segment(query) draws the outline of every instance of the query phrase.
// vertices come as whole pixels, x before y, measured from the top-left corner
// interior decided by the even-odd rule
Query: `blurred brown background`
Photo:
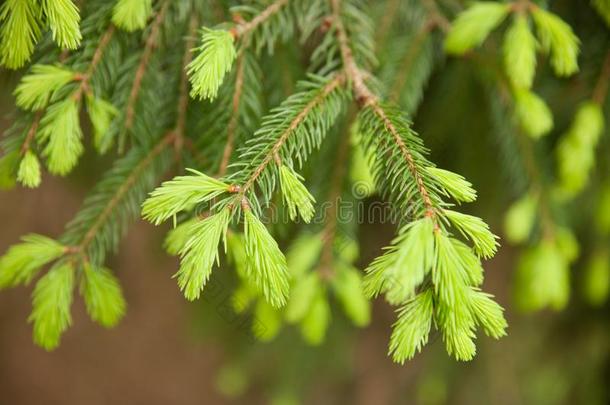
[[[175,281],[170,278],[174,263],[153,250],[150,227],[139,223],[129,235],[113,265],[117,269],[129,304],[128,314],[119,327],[113,330],[104,330],[90,321],[79,298],[75,298],[73,326],[63,339],[60,348],[54,352],[48,353],[32,345],[30,324],[25,323],[31,309],[29,290],[17,289],[0,293],[0,403],[7,404],[145,404],[180,404],[223,403],[213,389],[213,372],[220,360],[219,351],[188,336],[188,307],[176,289]],[[31,231],[54,236],[62,231],[64,225],[78,209],[83,192],[70,188],[69,182],[47,178],[41,188],[35,191],[19,189],[2,193],[0,208],[1,231],[0,236],[0,250],[4,251],[22,235]]]

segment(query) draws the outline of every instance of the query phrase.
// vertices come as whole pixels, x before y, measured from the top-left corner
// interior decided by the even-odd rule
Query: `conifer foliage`
[[[415,356],[438,330],[448,353],[460,361],[474,358],[478,331],[498,340],[507,333],[502,307],[483,289],[483,262],[497,254],[499,239],[482,218],[462,212],[462,205],[478,199],[473,185],[461,175],[437,166],[409,117],[424,96],[425,85],[443,53],[469,58],[503,31],[492,81],[505,107],[510,137],[522,136],[527,146],[550,134],[555,126],[550,106],[533,88],[543,53],[555,75],[565,78],[578,73],[581,42],[568,24],[552,10],[527,0],[473,2],[457,12],[433,0],[410,0],[396,7],[414,12],[408,34],[393,26],[376,33],[371,10],[397,3],[356,0],[255,0],[229,8],[229,1],[112,0],[62,1],[7,0],[0,8],[0,64],[13,70],[29,64],[14,92],[19,114],[2,144],[0,182],[38,188],[46,171],[63,177],[76,169],[87,146],[114,157],[114,163],[91,191],[79,212],[57,239],[30,234],[0,257],[0,288],[13,287],[35,281],[32,317],[35,344],[53,350],[71,323],[71,306],[77,286],[91,319],[108,328],[118,324],[128,308],[119,282],[105,264],[131,222],[140,217],[155,225],[170,224],[164,248],[181,259],[174,278],[188,301],[204,296],[215,267],[232,265],[238,283],[233,295],[235,312],[252,311],[264,328],[253,331],[260,340],[271,340],[284,325],[297,324],[306,343],[321,345],[338,308],[358,328],[371,322],[371,300],[381,295],[397,310],[388,348],[391,358],[401,364]],[[564,307],[569,297],[569,265],[578,255],[577,241],[567,225],[557,225],[546,206],[553,197],[565,203],[585,188],[595,165],[595,150],[603,133],[609,62],[601,72],[602,88],[579,107],[574,122],[557,144],[558,185],[552,193],[534,182],[508,212],[505,223],[508,242],[529,243],[518,272],[521,302],[525,308]],[[391,204],[397,236],[363,271],[358,268],[357,218],[347,220],[338,215],[337,200],[357,202],[373,194]],[[610,270],[604,252],[595,255],[593,277]],[[354,184],[367,184],[366,195],[352,193]],[[603,1],[593,3],[604,19],[608,17]],[[383,36],[396,36],[395,41],[384,41]],[[279,69],[278,59],[290,61]]]

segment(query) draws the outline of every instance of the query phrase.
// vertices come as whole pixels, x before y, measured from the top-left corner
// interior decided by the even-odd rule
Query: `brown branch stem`
[[[529,12],[537,8],[538,6],[530,0],[518,0],[510,4],[510,8],[512,12],[524,15]]]
[[[133,185],[144,170],[152,163],[154,159],[164,151],[166,147],[172,143],[177,135],[174,130],[165,135],[153,149],[148,154],[134,169],[121,185],[113,197],[108,203],[92,226],[85,235],[82,241],[79,245],[72,248],[72,251],[78,252],[84,254],[87,248],[110,215],[123,198],[131,189]]]
[[[227,129],[227,136],[222,158],[219,168],[218,177],[223,177],[226,173],[227,169],[234,147],[235,138],[239,117],[239,110],[240,106],[244,80],[244,55],[240,54],[237,61],[237,68],[235,82],[235,87],[232,100],[232,107],[230,120]]]
[[[424,27],[425,29],[430,30],[438,27],[442,32],[447,32],[451,29],[451,24],[443,14],[441,13],[435,0],[422,0],[423,5],[427,12],[427,21]]]
[[[109,43],[115,31],[115,27],[112,25],[110,25],[102,37],[95,51],[91,62],[86,72],[80,76],[80,86],[76,90],[73,95],[74,99],[80,102],[84,93],[89,91],[89,82],[97,67],[101,60],[105,50]]]
[[[170,3],[166,0],[157,14],[152,24],[147,38],[145,43],[145,47],[135,74],[133,83],[130,92],[126,108],[124,127],[125,131],[131,128],[133,124],[133,120],[135,113],[135,105],[140,91],[143,78],[150,60],[156,47],[161,25],[164,19]]]
[[[256,17],[249,21],[245,22],[241,22],[230,30],[230,32],[234,39],[237,39],[246,35],[255,30],[256,28],[274,15],[281,10],[281,8],[288,4],[288,0],[277,0],[271,4],[260,13]]]
[[[44,110],[40,110],[36,112],[36,113],[33,121],[29,129],[25,139],[21,147],[20,151],[21,155],[25,155],[25,154],[29,149],[32,142],[36,134],[40,124],[40,122],[44,114]]]
[[[185,132],[189,98],[188,85],[188,77],[186,68],[192,60],[192,54],[191,49],[193,48],[195,41],[194,35],[196,31],[198,23],[198,18],[194,13],[190,20],[189,27],[189,35],[185,45],[185,50],[182,63],[182,68],[179,86],[178,113],[174,132],[176,133],[176,137],[174,145],[177,157],[179,156],[184,144]]]

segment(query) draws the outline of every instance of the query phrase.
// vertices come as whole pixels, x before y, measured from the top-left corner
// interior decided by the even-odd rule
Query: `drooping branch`
[[[349,42],[348,36],[341,17],[341,5],[340,0],[330,0],[333,14],[333,22],[335,25],[337,38],[339,45],[345,73],[348,79],[352,84],[354,95],[360,106],[364,108],[369,107],[384,124],[386,129],[391,135],[396,145],[399,149],[406,162],[410,172],[417,185],[419,193],[425,207],[426,212],[426,216],[434,218],[436,214],[434,206],[430,197],[430,193],[424,183],[423,178],[416,166],[413,155],[382,107],[377,96],[371,91],[365,82],[365,75],[361,69],[356,64]]]

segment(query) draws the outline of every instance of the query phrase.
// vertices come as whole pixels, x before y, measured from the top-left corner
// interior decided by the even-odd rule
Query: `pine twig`
[[[342,136],[339,142],[335,159],[333,171],[331,174],[331,182],[328,200],[330,204],[326,205],[325,216],[326,222],[323,231],[323,239],[324,243],[322,251],[319,270],[322,277],[327,280],[331,279],[334,273],[332,268],[333,260],[334,241],[336,237],[338,214],[337,208],[342,192],[342,188],[347,172],[347,163],[350,141],[349,130],[354,117],[353,112],[351,112],[349,118],[346,122],[347,133]]]
[[[21,155],[24,155],[30,148],[31,143],[34,139],[40,125],[40,122],[44,115],[46,108],[42,108],[44,109],[37,111],[23,143],[20,150]],[[61,53],[58,60],[63,64],[69,55],[69,50],[65,49]]]
[[[318,96],[309,102],[303,109],[291,122],[287,129],[283,132],[260,164],[256,168],[244,184],[237,195],[237,201],[242,200],[245,196],[246,192],[250,189],[267,166],[273,161],[275,156],[294,131],[306,118],[311,111],[326,98],[329,94],[342,85],[345,79],[345,75],[341,74],[337,74],[334,78],[327,83]]]
[[[188,77],[186,68],[192,60],[192,54],[191,49],[194,45],[195,41],[194,35],[196,31],[198,23],[198,17],[194,13],[190,19],[189,28],[189,34],[185,46],[185,51],[183,59],[179,89],[178,114],[175,129],[176,137],[174,144],[177,158],[184,144],[186,122],[189,98],[188,89]]]
[[[88,246],[92,242],[100,228],[102,227],[115,208],[121,201],[124,196],[129,192],[132,186],[137,180],[140,175],[147,169],[157,156],[161,154],[177,137],[177,132],[171,131],[164,136],[148,154],[135,168],[119,188],[114,196],[108,203],[102,212],[83,238],[82,242],[77,246],[70,249],[72,253],[84,254]]]
[[[381,106],[378,98],[368,87],[365,82],[365,76],[361,69],[356,64],[351,47],[350,47],[347,34],[341,16],[341,7],[340,0],[330,0],[333,14],[333,18],[337,31],[337,35],[344,67],[345,74],[352,84],[355,97],[361,107],[370,107],[375,114],[384,123],[386,128],[391,135],[404,158],[411,174],[417,184],[419,193],[426,209],[425,215],[435,220],[435,224],[438,230],[439,225],[436,219],[436,213],[430,197],[430,194],[425,185],[422,177],[417,168],[412,154],[408,147],[404,142],[397,130]]]
[[[36,112],[33,122],[30,127],[23,143],[20,150],[21,155],[25,155],[25,154],[30,148],[31,143],[33,140],[36,134],[40,124],[40,122],[44,114],[44,110],[40,110]]]
[[[73,96],[75,100],[80,101],[85,92],[89,91],[89,82],[98,65],[101,61],[105,50],[113,36],[115,31],[114,25],[110,25],[102,37],[95,51],[91,62],[86,72],[77,77],[80,81],[80,85],[74,93]]]
[[[239,111],[244,81],[244,57],[243,50],[236,62],[237,66],[234,94],[233,95],[231,117],[227,127],[227,137],[218,173],[218,177],[225,176],[231,156],[234,148],[235,134],[237,128],[239,116]]]
[[[122,199],[130,190],[139,177],[162,152],[172,143],[178,152],[182,146],[186,120],[186,112],[188,104],[188,80],[186,77],[185,69],[183,68],[181,75],[179,108],[175,128],[166,134],[139,164],[135,168],[118,189],[115,195],[108,203],[100,215],[85,235],[82,241],[78,246],[71,248],[71,252],[84,253],[89,245],[94,239],[97,233]],[[191,54],[190,50],[194,42],[191,35],[195,32],[197,25],[197,17],[193,14],[189,28],[189,38],[185,45],[185,54],[183,62],[183,67],[189,65],[191,58]]]
[[[146,70],[150,60],[157,45],[157,40],[160,32],[160,28],[170,3],[168,0],[166,0],[157,14],[151,26],[150,31],[145,43],[145,47],[138,66],[130,92],[126,109],[124,126],[124,130],[129,130],[132,126],[135,113],[135,106]]]
[[[246,22],[241,22],[236,26],[231,29],[230,32],[234,39],[237,39],[245,36],[256,29],[260,25],[277,13],[285,6],[288,4],[289,0],[277,0],[266,8],[259,14],[251,20]]]

